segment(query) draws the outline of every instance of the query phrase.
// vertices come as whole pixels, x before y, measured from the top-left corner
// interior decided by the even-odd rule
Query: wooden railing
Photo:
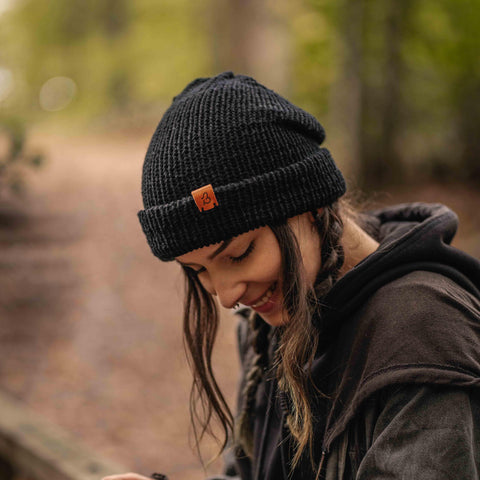
[[[0,392],[0,463],[5,471],[11,467],[14,478],[20,478],[30,480],[99,480],[104,476],[128,471],[128,469],[105,459],[90,450],[65,431],[26,408],[7,395]]]

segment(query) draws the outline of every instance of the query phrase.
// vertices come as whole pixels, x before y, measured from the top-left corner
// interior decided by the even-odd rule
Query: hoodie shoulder
[[[413,271],[384,285],[377,290],[366,303],[366,315],[373,315],[381,321],[390,319],[394,324],[403,320],[409,322],[419,322],[423,324],[435,323],[442,319],[448,322],[454,312],[473,315],[476,319],[480,321],[480,300],[449,277],[440,273],[429,271]]]
[[[426,364],[457,368],[464,357],[476,358],[480,370],[480,300],[447,277],[438,273],[423,271],[414,271],[389,283],[378,289],[366,303],[360,318],[358,327],[363,333],[363,338],[369,338],[369,348],[377,359],[377,369],[386,368],[387,364],[410,365]]]

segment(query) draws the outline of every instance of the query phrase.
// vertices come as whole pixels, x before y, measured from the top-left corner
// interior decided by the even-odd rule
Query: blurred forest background
[[[138,472],[164,471],[179,479],[202,478],[201,468],[188,446],[188,391],[190,378],[183,357],[180,331],[182,283],[175,265],[161,264],[151,256],[135,217],[141,207],[140,180],[142,160],[151,134],[172,97],[195,77],[213,75],[225,70],[249,74],[317,116],[327,130],[327,144],[353,189],[374,195],[375,202],[418,201],[444,202],[456,210],[462,225],[455,244],[480,258],[479,188],[480,184],[480,2],[476,0],[47,0],[0,0],[0,345],[4,353],[0,368],[0,388],[70,431],[95,448]],[[232,401],[235,388],[234,321],[226,322],[217,353],[219,378]]]
[[[386,0],[277,0],[207,0],[196,2],[189,0],[74,0],[66,1],[1,0],[0,100],[2,123],[29,126],[43,121],[118,128],[149,127],[181,87],[196,76],[207,76],[228,69],[253,75],[318,116],[326,126],[330,137],[341,147],[336,156],[350,167],[360,186],[376,187],[386,181],[403,181],[405,173],[422,174],[422,178],[478,180],[480,143],[477,126],[480,122],[479,0],[423,0],[419,2]]]

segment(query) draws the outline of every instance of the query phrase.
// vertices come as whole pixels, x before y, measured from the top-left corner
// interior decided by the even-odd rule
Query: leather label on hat
[[[199,210],[202,212],[210,210],[219,205],[215,195],[212,185],[209,184],[202,187],[191,192],[192,195]]]

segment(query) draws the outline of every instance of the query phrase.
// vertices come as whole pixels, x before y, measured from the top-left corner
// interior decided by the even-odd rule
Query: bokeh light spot
[[[62,76],[57,76],[46,81],[40,89],[39,100],[41,108],[47,111],[58,111],[63,109],[68,106],[75,96],[77,92],[77,87],[75,82],[71,78]]]

